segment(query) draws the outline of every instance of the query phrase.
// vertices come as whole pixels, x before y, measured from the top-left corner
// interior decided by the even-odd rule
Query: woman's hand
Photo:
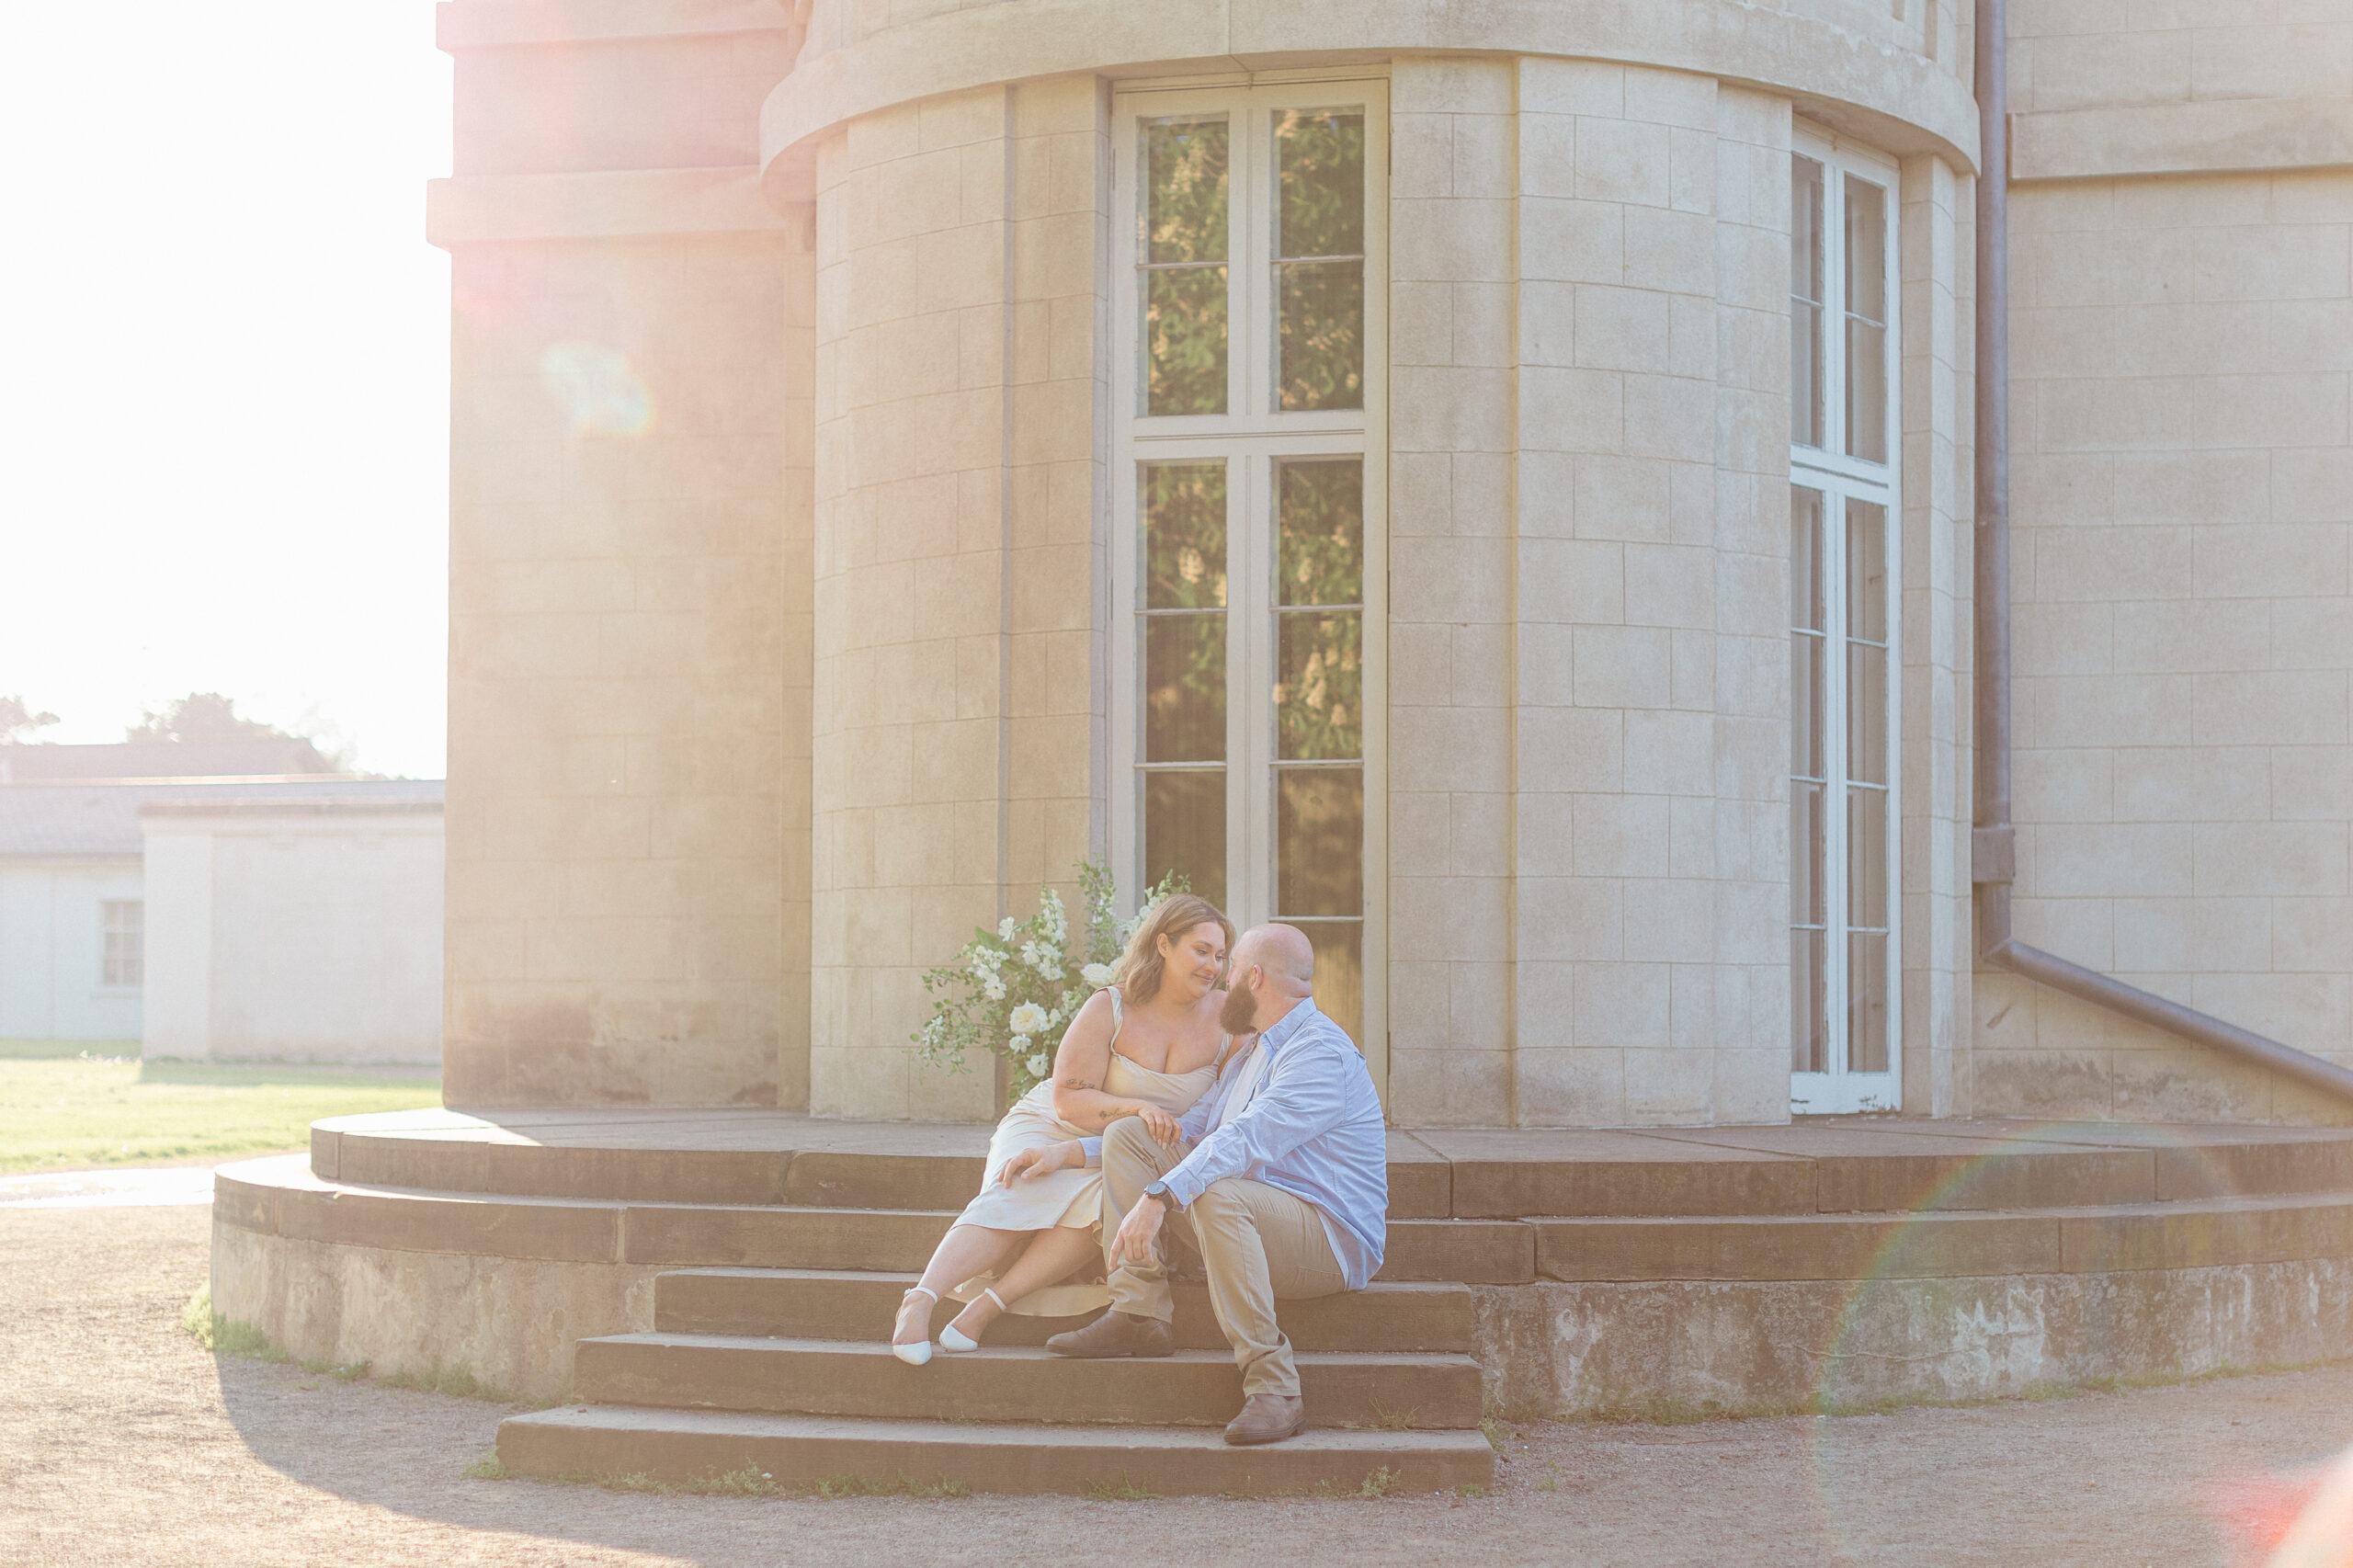
[[[1063,1169],[1080,1167],[1085,1165],[1085,1151],[1079,1141],[1073,1140],[1018,1151],[1008,1158],[999,1174],[999,1181],[1009,1187],[1016,1180],[1042,1176]]]
[[[1159,1107],[1143,1102],[1137,1102],[1132,1108],[1132,1113],[1142,1119],[1150,1135],[1164,1147],[1174,1147],[1182,1140],[1181,1127],[1176,1118]]]

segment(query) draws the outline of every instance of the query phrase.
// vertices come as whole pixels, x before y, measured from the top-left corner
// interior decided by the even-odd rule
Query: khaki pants
[[[1276,1301],[1336,1294],[1347,1287],[1322,1219],[1313,1206],[1290,1194],[1256,1181],[1235,1177],[1213,1182],[1186,1210],[1170,1212],[1166,1226],[1188,1237],[1202,1257],[1213,1312],[1235,1353],[1246,1394],[1300,1395],[1300,1384],[1290,1346],[1277,1323]],[[1120,1263],[1108,1256],[1121,1221],[1149,1183],[1173,1169],[1183,1154],[1155,1143],[1138,1118],[1113,1123],[1103,1141],[1104,1202],[1103,1229],[1111,1305],[1118,1311],[1168,1323],[1173,1315],[1162,1243],[1144,1265]]]

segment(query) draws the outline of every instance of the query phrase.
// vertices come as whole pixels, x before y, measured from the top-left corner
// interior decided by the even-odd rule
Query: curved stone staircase
[[[2353,1354],[2353,1133],[2334,1130],[1879,1122],[1705,1131],[1392,1133],[1391,1246],[1371,1289],[1280,1310],[1299,1354],[1311,1430],[1279,1446],[1230,1449],[1218,1430],[1241,1403],[1240,1380],[1199,1287],[1178,1290],[1177,1354],[1164,1360],[1066,1362],[1040,1346],[1072,1321],[999,1318],[980,1352],[907,1368],[883,1343],[895,1305],[980,1176],[985,1129],[823,1123],[783,1112],[412,1112],[320,1123],[310,1153],[222,1168],[216,1187],[213,1300],[298,1356],[414,1370],[448,1362],[520,1392],[569,1391],[567,1403],[505,1421],[498,1453],[518,1473],[694,1480],[753,1468],[786,1486],[843,1482],[1010,1492],[1290,1493],[1485,1486],[1495,1456],[1478,1427],[1484,1402],[1566,1410],[1664,1403],[1746,1409],[2019,1392],[2038,1381],[2155,1375]]]

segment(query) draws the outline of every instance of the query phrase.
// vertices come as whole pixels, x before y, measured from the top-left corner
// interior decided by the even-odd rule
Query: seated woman
[[[1037,1085],[1010,1109],[995,1131],[981,1189],[940,1243],[916,1286],[904,1297],[891,1340],[895,1356],[915,1366],[928,1362],[931,1313],[944,1294],[970,1301],[938,1336],[941,1350],[972,1350],[990,1323],[1005,1310],[1054,1316],[1075,1315],[1108,1304],[1103,1286],[1048,1289],[1087,1265],[1100,1267],[1100,1169],[1087,1169],[1078,1139],[1100,1134],[1114,1120],[1137,1115],[1164,1144],[1178,1139],[1177,1119],[1211,1085],[1232,1041],[1218,1023],[1233,928],[1214,905],[1193,894],[1172,894],[1140,921],[1108,983],[1084,1005],[1064,1033],[1050,1080]]]

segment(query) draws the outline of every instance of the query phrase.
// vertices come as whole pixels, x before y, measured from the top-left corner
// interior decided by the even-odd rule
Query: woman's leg
[[[1008,1304],[1033,1291],[1062,1280],[1090,1260],[1100,1262],[1101,1251],[1096,1227],[1059,1225],[1034,1233],[1034,1238],[995,1284],[995,1290]],[[1001,1311],[985,1294],[975,1297],[954,1320],[953,1326],[976,1341]]]
[[[977,1275],[997,1269],[1029,1233],[959,1223],[951,1228],[935,1251],[918,1283],[944,1298],[948,1290]],[[929,1337],[932,1301],[910,1291],[903,1300],[892,1334],[892,1344],[915,1344]]]

